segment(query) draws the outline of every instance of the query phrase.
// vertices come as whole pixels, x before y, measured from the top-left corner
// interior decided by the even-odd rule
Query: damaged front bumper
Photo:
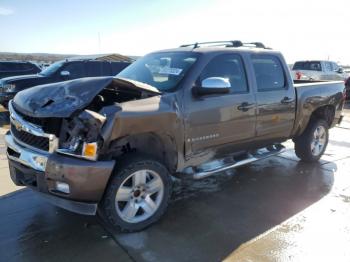
[[[11,178],[16,185],[27,186],[40,193],[50,202],[62,208],[78,213],[88,215],[95,215],[97,210],[97,206],[102,197],[110,176],[114,167],[115,161],[90,161],[62,155],[55,153],[48,153],[38,152],[32,149],[27,148],[17,143],[13,138],[9,131],[5,136],[5,140],[7,147],[7,155],[9,162],[10,172]]]

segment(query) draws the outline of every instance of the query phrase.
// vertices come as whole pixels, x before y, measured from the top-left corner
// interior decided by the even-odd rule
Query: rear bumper
[[[19,144],[15,141],[9,131],[5,136],[11,178],[16,185],[22,185],[27,186],[40,193],[46,199],[53,204],[71,211],[82,214],[95,215],[97,206],[102,197],[110,176],[114,167],[115,161],[89,161],[66,156],[55,153],[50,154],[38,153]],[[69,186],[69,192],[63,192],[58,190],[57,183],[63,183]]]

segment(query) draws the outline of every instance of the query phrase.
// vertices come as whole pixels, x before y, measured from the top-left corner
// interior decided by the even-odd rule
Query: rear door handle
[[[254,108],[255,105],[253,104],[251,104],[247,102],[244,102],[236,108],[239,110],[245,112],[252,108]]]
[[[293,98],[285,97],[281,100],[282,105],[283,104],[288,104],[294,102],[294,99]]]

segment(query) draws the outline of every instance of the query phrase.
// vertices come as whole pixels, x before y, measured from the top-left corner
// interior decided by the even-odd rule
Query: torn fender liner
[[[99,92],[113,81],[113,77],[96,77],[92,78],[83,78],[74,80],[37,86],[25,90],[18,93],[14,98],[15,108],[25,114],[30,116],[41,117],[68,117],[77,110],[82,109],[88,105]]]

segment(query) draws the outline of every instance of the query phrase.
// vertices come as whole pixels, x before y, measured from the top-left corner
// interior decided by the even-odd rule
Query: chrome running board
[[[198,167],[194,168],[194,172],[193,177],[195,179],[202,179],[220,172],[248,164],[280,153],[286,148],[282,144],[278,144],[274,145],[268,147],[259,149],[253,152],[246,153],[244,158],[242,160],[242,155],[238,156],[227,157],[227,158],[220,160],[216,160],[202,165]],[[239,160],[235,159],[239,158]]]

